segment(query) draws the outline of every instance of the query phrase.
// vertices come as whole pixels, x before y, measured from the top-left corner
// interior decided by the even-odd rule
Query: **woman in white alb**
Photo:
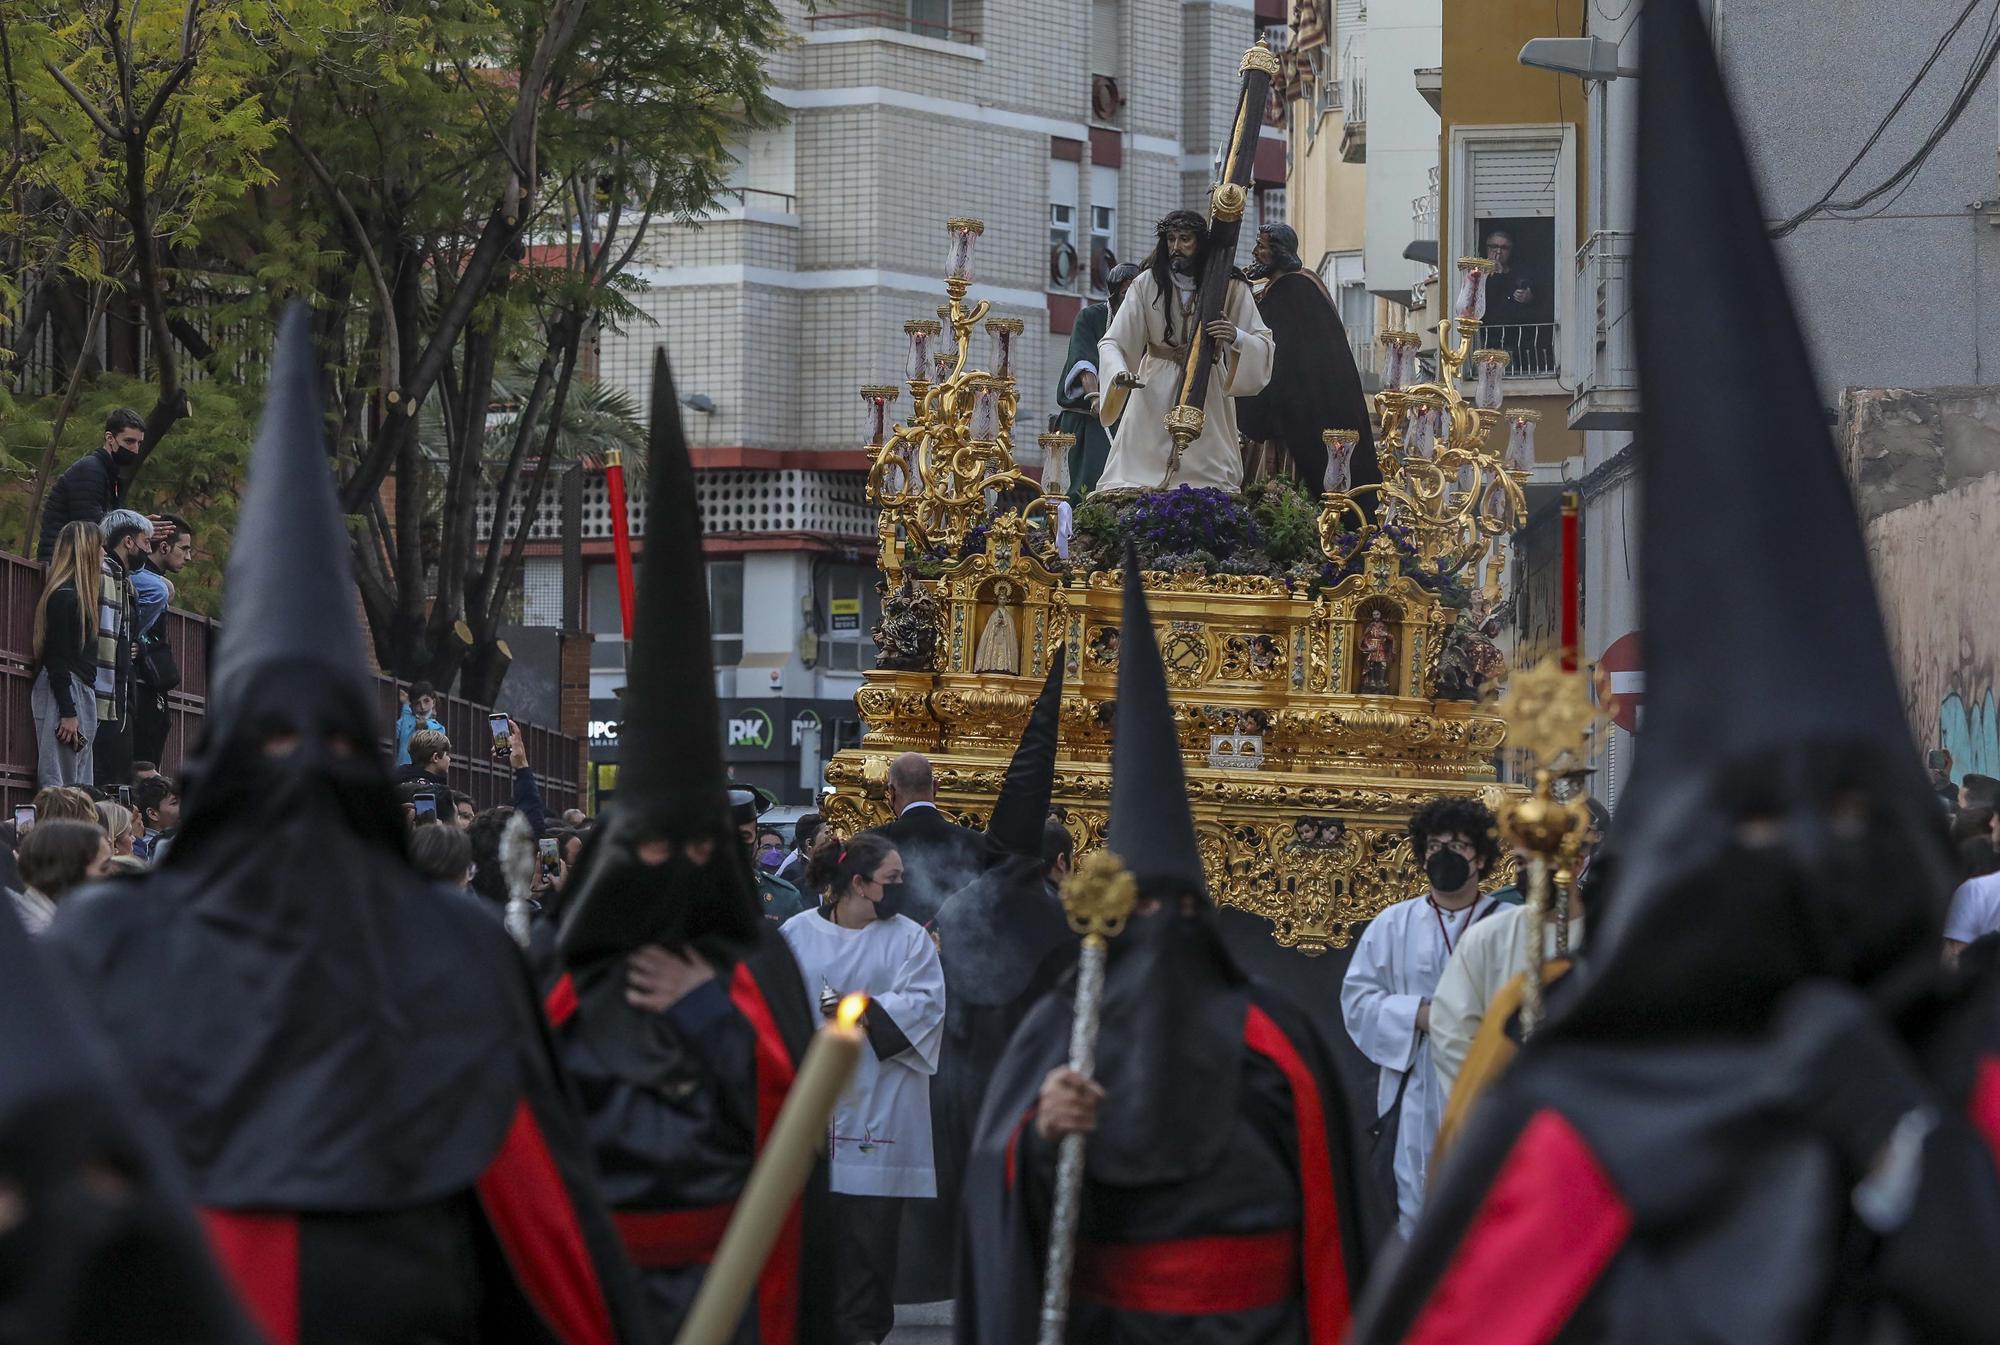
[[[936,1196],[929,1090],[942,1036],[945,991],[936,944],[921,926],[898,913],[903,894],[903,861],[892,845],[870,832],[845,841],[828,832],[816,843],[808,872],[808,887],[821,895],[819,905],[788,919],[781,931],[800,968],[808,996],[830,1014],[841,996],[860,991],[871,998],[864,1024],[871,1050],[864,1051],[854,1080],[835,1111],[831,1139],[831,1185],[836,1226],[834,1335],[842,1342],[880,1342],[891,1330],[902,1200]]]

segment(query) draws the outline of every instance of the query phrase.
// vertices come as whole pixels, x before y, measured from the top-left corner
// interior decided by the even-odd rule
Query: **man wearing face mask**
[[[871,1000],[863,1022],[870,1045],[833,1116],[830,1158],[836,1238],[834,1335],[843,1345],[884,1340],[893,1326],[899,1231],[905,1200],[936,1197],[930,1094],[944,1033],[946,990],[936,943],[922,927],[900,912],[904,902],[904,861],[880,832],[864,832],[845,842],[828,828],[817,839],[807,885],[826,894],[821,908],[792,917],[780,930],[798,963],[806,993],[830,1016],[843,995],[865,992]]]
[[[758,896],[766,918],[781,924],[805,908],[804,897],[794,884],[777,876],[767,847],[760,849],[757,822],[759,807],[758,796],[750,790],[730,789],[728,797],[738,835],[745,848],[748,863],[755,877]]]
[[[1391,905],[1371,922],[1356,947],[1341,989],[1342,1016],[1349,1034],[1363,1054],[1379,1067],[1376,1112],[1382,1116],[1382,1143],[1393,1133],[1395,1143],[1393,1169],[1398,1231],[1407,1237],[1422,1205],[1428,1160],[1446,1102],[1433,1065],[1429,1033],[1432,995],[1456,946],[1474,924],[1495,908],[1495,898],[1479,891],[1480,882],[1498,858],[1495,818],[1475,799],[1446,797],[1433,800],[1412,816],[1409,827],[1413,853],[1422,859],[1431,888],[1422,895]]]
[[[119,407],[106,417],[102,444],[87,456],[72,464],[57,480],[43,506],[38,558],[46,564],[53,556],[56,538],[64,526],[74,521],[99,522],[106,513],[118,507],[123,494],[123,473],[136,464],[145,441],[144,421],[135,410]]]

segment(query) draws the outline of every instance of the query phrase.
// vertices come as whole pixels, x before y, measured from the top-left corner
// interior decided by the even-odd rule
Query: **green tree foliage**
[[[496,491],[498,515],[531,514],[565,461],[633,433],[631,407],[610,405],[577,375],[593,334],[633,318],[627,271],[655,221],[692,217],[717,196],[733,138],[776,114],[763,89],[763,61],[786,37],[773,0],[116,0],[0,0],[0,68],[9,96],[0,138],[0,300],[20,348],[51,315],[68,315],[55,395],[0,405],[0,471],[18,485],[74,458],[112,400],[149,404],[149,451],[165,454],[169,426],[190,437],[188,462],[172,456],[174,489],[230,465],[277,307],[294,296],[313,304],[342,501],[355,518],[357,570],[379,657],[399,674],[490,696],[505,668],[496,633],[523,557],[523,538],[477,535],[480,488]],[[101,374],[92,331],[107,311],[144,329],[146,387]],[[26,517],[11,503],[0,510],[10,543]],[[202,414],[186,421],[189,384]]]

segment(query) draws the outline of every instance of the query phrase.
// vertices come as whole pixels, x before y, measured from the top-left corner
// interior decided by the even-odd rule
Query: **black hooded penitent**
[[[1194,827],[1175,717],[1136,559],[1128,551],[1107,846],[1133,876],[1146,907],[1111,944],[1103,996],[1096,1076],[1106,1095],[1086,1150],[1083,1219],[1071,1328],[1074,1339],[1116,1338],[1163,1311],[1203,1319],[1190,1337],[1226,1345],[1241,1340],[1302,1339],[1334,1345],[1347,1323],[1347,1287],[1357,1276],[1341,1103],[1326,1059],[1298,1011],[1270,988],[1247,978],[1221,944]],[[1037,1137],[1030,1114],[1046,1073],[1066,1061],[1076,985],[1066,977],[1029,1012],[995,1071],[979,1118],[964,1189],[957,1334],[964,1345],[996,1345],[1032,1337],[1055,1151]],[[1299,1244],[1204,1257],[1201,1248],[1235,1248],[1231,1235],[1296,1228]],[[1203,1271],[1227,1271],[1231,1288],[1206,1284]]]
[[[480,903],[443,894],[409,869],[356,616],[348,550],[328,458],[308,313],[296,304],[283,319],[225,584],[223,632],[183,831],[159,872],[73,894],[46,937],[108,1032],[138,1090],[166,1124],[238,1288],[263,1321],[294,1321],[300,1341],[423,1336],[499,1310],[515,1323],[484,1338],[497,1341],[611,1331],[637,1314],[560,1087],[518,951]],[[527,1256],[518,1215],[568,1209],[555,1245]]]
[[[604,1193],[642,1279],[656,1332],[671,1337],[697,1290],[730,1203],[738,1196],[812,1035],[814,1017],[789,949],[761,909],[733,798],[754,818],[754,800],[728,785],[721,757],[721,716],[715,693],[696,482],[666,356],[656,357],[651,406],[647,540],[639,576],[621,743],[621,785],[603,824],[580,857],[553,950],[545,930],[540,937],[548,1014],[584,1108]],[[824,1168],[809,1185],[801,1225],[786,1230],[765,1269],[754,1312],[768,1341],[781,1332],[811,1342],[829,1327],[830,1241],[824,1234]],[[715,980],[661,1015],[627,1003],[627,956],[647,943],[699,954],[717,974]],[[669,853],[664,863],[647,864],[639,847],[664,841]]]
[[[0,913],[0,1116],[0,1188],[10,1192],[18,1219],[0,1230],[0,1340],[57,1345],[175,1345],[193,1341],[248,1345],[257,1340],[216,1270],[173,1168],[139,1111],[113,1088],[96,1047],[79,1032],[11,909]]]
[[[1542,1339],[1837,1339],[1827,1314],[1848,1201],[1779,1066],[1786,1042],[1770,1038],[1786,994],[1808,977],[1840,982],[1895,1013],[1935,965],[1950,882],[1943,832],[1905,723],[1855,514],[1705,26],[1693,0],[1649,0],[1644,9],[1633,304],[1643,398],[1640,479],[1647,714],[1636,766],[1609,839],[1616,875],[1594,899],[1586,962],[1551,993],[1551,1021],[1485,1096],[1450,1164],[1434,1176],[1428,1208],[1394,1280],[1372,1294],[1357,1341],[1441,1341],[1558,1293],[1563,1306]],[[1536,1273],[1492,1274],[1510,1247],[1539,1245],[1545,1252],[1514,1263]]]

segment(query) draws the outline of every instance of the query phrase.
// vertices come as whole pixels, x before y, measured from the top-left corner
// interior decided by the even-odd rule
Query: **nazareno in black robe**
[[[1143,1185],[1110,1185],[1087,1174],[1068,1339],[1079,1342],[1174,1342],[1189,1345],[1283,1342],[1340,1345],[1361,1269],[1339,1094],[1331,1066],[1306,1020],[1283,996],[1253,979],[1242,1002],[1240,1074],[1231,1108],[1207,1169],[1179,1180]],[[1041,1295],[1057,1147],[1039,1139],[1033,1113],[1045,1074],[1067,1061],[1074,981],[1068,978],[1030,1012],[993,1077],[968,1165],[955,1330],[959,1345],[1005,1345],[1034,1338]]]
[[[1350,487],[1380,483],[1367,398],[1343,324],[1320,279],[1309,271],[1300,270],[1276,274],[1257,298],[1258,311],[1273,332],[1275,351],[1272,375],[1262,392],[1237,400],[1238,428],[1248,440],[1282,442],[1301,486],[1315,498],[1323,489],[1328,455],[1321,433],[1330,429],[1356,430],[1360,436],[1350,459]],[[1372,518],[1373,492],[1361,502]]]
[[[764,914],[747,853],[738,836],[722,760],[720,710],[715,698],[694,475],[665,352],[656,353],[650,416],[649,516],[659,525],[640,572],[623,740],[628,760],[618,796],[576,863],[555,937],[539,936],[548,1017],[581,1100],[598,1173],[627,1254],[640,1269],[654,1332],[668,1340],[678,1331],[819,1021],[789,948]],[[820,1163],[786,1226],[736,1330],[741,1345],[823,1341],[832,1324],[826,1164]],[[645,945],[698,952],[716,976],[661,1015],[626,1002],[627,959]],[[666,857],[648,858],[660,842]]]
[[[772,926],[749,955],[735,961],[725,947],[706,948],[728,1007],[690,1032],[672,1014],[653,1015],[626,1004],[624,958],[605,958],[575,972],[550,964],[545,1007],[564,1067],[582,1105],[599,1182],[627,1255],[639,1271],[650,1319],[665,1340],[686,1317],[737,1199],[810,1043],[814,1020],[791,952]],[[831,1242],[824,1163],[815,1166],[804,1198],[780,1236],[735,1338],[744,1345],[780,1345],[827,1340],[831,1322]]]
[[[354,613],[348,544],[328,468],[308,315],[295,304],[284,320],[227,575],[223,634],[211,670],[205,740],[191,770],[186,822],[160,870],[72,894],[44,938],[116,1050],[121,1071],[169,1132],[218,1257],[251,1315],[275,1345],[402,1345],[415,1341],[595,1345],[647,1339],[637,1290],[591,1182],[582,1133],[562,1091],[522,954],[476,899],[424,882],[407,865],[402,817],[384,761],[367,746],[379,737],[379,709]]]

